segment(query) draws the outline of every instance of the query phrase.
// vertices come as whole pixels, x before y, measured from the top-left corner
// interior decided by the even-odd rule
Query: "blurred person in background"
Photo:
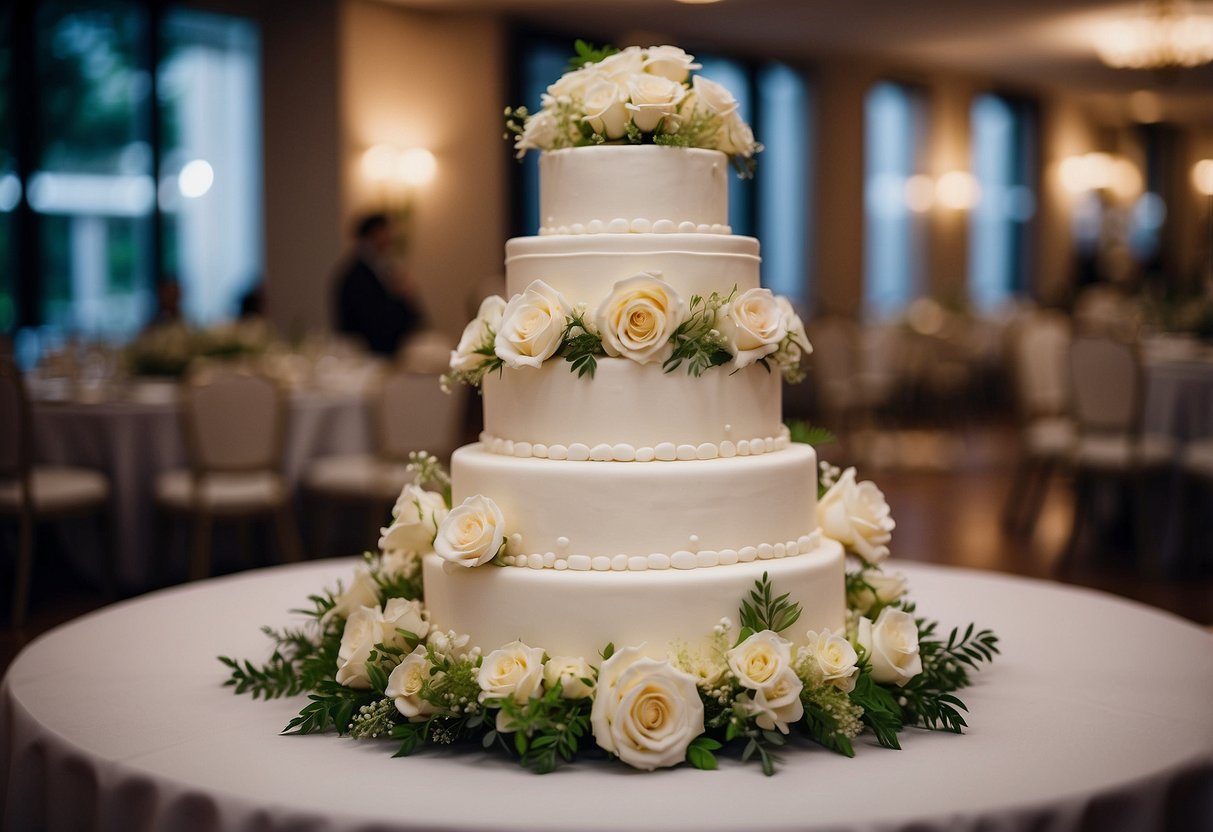
[[[394,355],[407,339],[425,326],[425,316],[417,292],[402,269],[395,265],[391,256],[392,230],[389,217],[381,212],[364,216],[355,226],[356,243],[353,251],[338,269],[335,291],[335,327],[338,331],[359,337],[373,353],[388,356]]]

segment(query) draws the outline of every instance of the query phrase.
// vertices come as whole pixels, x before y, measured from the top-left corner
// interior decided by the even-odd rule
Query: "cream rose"
[[[752,691],[745,708],[757,718],[758,726],[769,730],[775,727],[787,734],[789,724],[803,717],[803,706],[800,700],[800,693],[803,685],[792,668],[791,643],[769,630],[754,633],[725,654],[730,669],[740,685]]]
[[[546,89],[547,95],[554,99],[581,99],[597,75],[598,65],[590,64],[565,73]],[[548,106],[548,101],[543,101],[544,108]]]
[[[490,357],[484,353],[477,350],[492,350],[494,336],[506,306],[505,300],[495,295],[487,298],[483,301],[475,318],[466,325],[456,349],[451,352],[450,369],[458,372],[474,370]]]
[[[665,118],[664,133],[676,132],[677,124],[675,119],[680,104],[686,94],[686,89],[679,83],[663,77],[646,73],[632,76],[628,81],[629,101],[626,105],[637,128],[644,132],[653,132]]]
[[[397,598],[388,599],[380,616],[381,642],[386,646],[402,647],[405,639],[396,631],[401,630],[414,634],[419,639],[424,639],[429,631],[430,626],[420,601]]]
[[[610,295],[603,300],[595,314],[595,324],[601,337],[604,350],[611,356],[623,356],[642,364],[665,361],[672,349],[669,339],[686,316],[686,305],[671,286],[653,275],[640,274],[616,283]]]
[[[522,705],[528,698],[541,696],[544,670],[542,648],[532,648],[519,641],[515,641],[491,653],[483,659],[477,679],[481,689],[480,702],[491,698],[510,699]],[[504,712],[499,709],[496,719],[497,730],[505,734],[516,729]]]
[[[640,47],[633,46],[626,48],[615,54],[608,56],[601,61],[592,65],[592,70],[596,75],[605,76],[621,86],[626,86],[627,81],[631,76],[641,73],[644,67],[645,53]]]
[[[854,689],[859,673],[858,656],[853,646],[840,634],[827,629],[819,632],[808,630],[805,646],[800,649],[800,655],[806,657],[813,662],[822,676],[823,681],[849,693]]]
[[[724,117],[731,115],[738,109],[738,102],[729,90],[722,85],[702,76],[695,76],[692,80],[692,90],[695,96],[696,107],[717,116]]]
[[[543,281],[535,280],[520,294],[515,296],[508,302],[496,333],[494,345],[496,354],[511,368],[538,367],[559,348],[570,310],[570,306],[561,294]]]
[[[549,657],[544,667],[544,683],[550,689],[559,682],[561,686],[561,698],[572,699],[586,698],[593,695],[593,672],[586,660],[580,657],[562,656]]]
[[[585,120],[594,132],[604,136],[608,139],[618,139],[625,135],[628,115],[625,105],[627,96],[625,90],[612,80],[600,75],[586,91],[584,99]]]
[[[669,663],[646,657],[640,648],[630,647],[617,652],[604,662],[600,670],[597,689],[591,711],[592,732],[598,745],[634,768],[649,770],[676,765],[685,759],[687,746],[704,731],[704,712],[694,678]]]
[[[883,494],[874,483],[867,481],[856,484],[855,468],[847,468],[817,503],[817,520],[823,534],[839,542],[869,564],[877,564],[888,558],[891,533],[895,526]]]
[[[900,599],[907,591],[907,583],[904,574],[897,572],[883,572],[871,570],[863,573],[862,578],[867,585],[855,590],[848,599],[849,605],[862,615],[866,615],[876,604],[891,604]]]
[[[773,294],[766,288],[752,288],[734,299],[718,313],[716,323],[734,356],[736,367],[743,368],[776,351],[786,335],[787,331],[783,316]]]
[[[783,318],[785,329],[791,341],[799,347],[804,354],[812,353],[812,346],[808,339],[803,321],[788,298],[782,295],[776,297],[776,303]]]
[[[420,696],[426,682],[434,679],[430,674],[430,665],[425,647],[419,645],[394,668],[388,678],[385,695],[393,700],[398,711],[408,719],[423,718],[436,712],[436,708]]]
[[[735,111],[725,117],[721,136],[722,140],[718,149],[731,155],[738,155],[749,158],[761,150],[761,145],[756,141],[751,127],[741,119],[739,112]]]
[[[326,620],[334,616],[347,618],[363,606],[378,607],[380,590],[369,569],[365,567],[359,567],[350,586],[335,597],[335,605],[325,615]]]
[[[378,607],[364,606],[350,615],[347,619],[338,652],[336,682],[351,688],[366,689],[370,687],[367,663],[370,654],[381,637],[381,612]]]
[[[560,124],[552,113],[546,109],[527,117],[523,132],[515,137],[515,145],[516,155],[520,158],[529,150],[548,150],[557,147],[560,134]]]
[[[504,516],[493,500],[482,495],[474,495],[450,511],[440,525],[434,543],[434,551],[446,561],[463,566],[472,567],[482,565],[492,560],[497,554],[504,540]]]
[[[902,687],[922,670],[917,627],[912,616],[904,611],[890,607],[885,607],[874,622],[867,618],[860,618],[858,624],[857,641],[867,652],[871,663],[873,680],[880,683],[894,683]]]
[[[435,534],[447,511],[443,496],[435,492],[425,490],[411,483],[403,489],[393,509],[393,520],[390,526],[382,529],[379,544],[381,550],[387,552],[399,550],[417,553],[425,553],[431,550]]]
[[[670,45],[648,47],[644,54],[643,69],[647,73],[659,76],[680,84],[686,81],[691,70],[700,69],[701,65],[694,62],[694,58],[679,47]]]

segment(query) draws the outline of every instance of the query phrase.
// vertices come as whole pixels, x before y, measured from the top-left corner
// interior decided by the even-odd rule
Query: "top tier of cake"
[[[723,153],[711,150],[646,145],[571,148],[546,152],[540,156],[540,234],[655,233],[731,233],[727,224],[729,161]]]

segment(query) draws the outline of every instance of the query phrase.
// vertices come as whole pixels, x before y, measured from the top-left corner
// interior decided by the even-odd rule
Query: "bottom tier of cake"
[[[681,642],[693,647],[709,638],[722,617],[729,617],[736,633],[739,606],[766,572],[777,594],[787,593],[802,606],[802,617],[782,636],[800,644],[808,630],[836,629],[845,625],[844,554],[839,543],[822,538],[812,549],[795,557],[754,561],[704,569],[600,572],[485,566],[476,568],[448,565],[435,554],[427,555],[423,563],[426,601],[434,626],[469,635],[473,644],[489,651],[515,640],[546,649],[549,655],[581,656],[596,664],[601,649],[611,642],[617,647],[643,645],[655,657],[665,657],[671,645]]]

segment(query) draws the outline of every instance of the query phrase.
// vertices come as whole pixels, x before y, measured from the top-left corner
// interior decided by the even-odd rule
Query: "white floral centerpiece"
[[[848,613],[844,629],[796,631],[800,606],[786,594],[778,595],[765,575],[699,645],[671,644],[662,660],[644,645],[604,646],[598,656],[549,655],[542,646],[515,642],[484,652],[431,618],[424,604],[420,557],[432,551],[459,568],[496,568],[510,520],[490,498],[478,494],[452,508],[448,477],[432,456],[415,454],[411,466],[415,481],[404,489],[376,553],[368,553],[349,586],[311,597],[307,623],[297,629],[264,629],[276,646],[263,664],[221,657],[235,692],[268,698],[309,694],[307,703],[286,728],[287,733],[337,732],[358,739],[391,741],[397,756],[410,754],[427,744],[463,744],[502,751],[538,772],[550,771],[591,743],[634,769],[649,770],[685,764],[715,769],[720,753],[759,763],[766,774],[774,772],[788,734],[795,732],[841,754],[854,756],[854,739],[868,729],[885,748],[900,748],[898,734],[906,725],[962,733],[965,706],[954,694],[971,683],[973,673],[998,652],[996,636],[987,630],[953,629],[945,640],[905,597],[905,577],[881,571],[894,525],[881,492],[870,484],[823,462],[819,478],[819,523],[824,534],[844,544],[853,561],[846,578]]]
[[[675,46],[629,47],[620,51],[608,46],[598,50],[578,39],[570,70],[548,87],[541,100],[541,110],[532,114],[524,107],[505,109],[507,129],[514,135],[515,150],[521,158],[527,151],[610,144],[653,144],[718,150],[728,155],[741,176],[752,175],[755,155],[763,149],[740,114],[738,101],[723,85],[691,72],[701,67],[692,56]]]

